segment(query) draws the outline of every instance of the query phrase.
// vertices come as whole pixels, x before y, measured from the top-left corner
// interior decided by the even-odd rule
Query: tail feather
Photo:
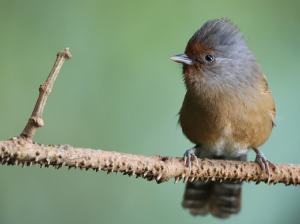
[[[242,182],[234,183],[228,180],[221,183],[217,181],[212,181],[204,182],[199,180],[191,183],[189,182],[187,183],[182,204],[183,208],[189,209],[190,213],[195,216],[200,215],[205,215],[209,213],[216,217],[221,218],[228,218],[231,214],[236,214],[240,211],[241,207],[241,188]],[[246,155],[238,157],[218,157],[214,156],[213,159],[226,159],[235,160],[246,161],[247,159]],[[206,159],[209,156],[205,156]]]
[[[213,193],[211,194],[210,209],[212,215],[221,218],[228,218],[231,214],[236,214],[240,211],[241,207],[241,188],[242,183],[234,183],[231,181],[221,182],[215,182],[213,185]]]
[[[195,181],[193,182],[188,182],[186,185],[186,189],[184,195],[184,199],[182,203],[182,206],[189,209],[191,214],[194,215],[205,215],[210,212],[209,211],[209,203],[211,192],[212,186],[212,182],[206,183],[202,181]]]

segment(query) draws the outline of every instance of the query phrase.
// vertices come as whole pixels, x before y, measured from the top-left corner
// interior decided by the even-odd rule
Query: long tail
[[[227,180],[221,183],[217,181],[212,181],[204,182],[199,180],[197,181],[187,183],[182,204],[183,208],[189,209],[190,213],[195,216],[200,215],[205,215],[210,213],[214,216],[222,219],[227,218],[232,214],[236,214],[240,211],[241,207],[241,188],[242,182],[234,183],[231,181]],[[239,157],[232,157],[210,156],[200,154],[199,158],[225,159],[232,160],[247,161],[247,155],[243,155]]]

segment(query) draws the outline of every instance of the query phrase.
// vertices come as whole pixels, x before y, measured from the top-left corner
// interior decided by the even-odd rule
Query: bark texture
[[[21,137],[15,137],[7,141],[0,141],[0,154],[2,165],[20,165],[24,166],[40,165],[41,168],[53,166],[57,169],[68,166],[70,170],[72,167],[89,170],[90,169],[97,171],[101,170],[111,172],[120,172],[125,175],[141,177],[150,181],[155,180],[159,183],[165,182],[174,177],[176,183],[183,178],[183,182],[192,181],[200,179],[204,181],[212,180],[215,181],[222,181],[226,179],[249,182],[254,181],[257,183],[263,182],[268,183],[268,175],[265,173],[261,174],[260,166],[254,162],[231,161],[225,160],[211,160],[207,159],[203,160],[198,159],[198,164],[194,161],[190,172],[189,168],[185,165],[182,158],[162,156],[159,155],[151,157],[99,150],[94,150],[87,148],[76,148],[69,145],[46,145],[34,143]],[[271,169],[271,176],[269,184],[283,183],[287,185],[298,185],[300,182],[300,165],[282,164],[276,164],[281,171],[279,174],[277,169]]]

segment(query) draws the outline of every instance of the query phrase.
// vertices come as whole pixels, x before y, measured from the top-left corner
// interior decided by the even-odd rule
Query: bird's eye
[[[205,55],[204,60],[205,58],[205,61],[209,62],[213,62],[215,59],[214,55],[210,54],[206,54],[208,55]]]

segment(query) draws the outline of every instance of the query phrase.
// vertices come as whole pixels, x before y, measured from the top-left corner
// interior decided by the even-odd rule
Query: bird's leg
[[[187,150],[186,151],[183,156],[184,160],[184,165],[188,165],[190,169],[191,172],[191,166],[192,165],[191,161],[193,157],[196,161],[198,166],[198,160],[196,154],[195,156],[196,147],[198,146],[196,146],[192,148]]]
[[[266,158],[264,154],[256,148],[255,147],[251,148],[254,150],[257,155],[256,154],[256,158],[255,160],[260,166],[262,170],[262,172],[265,171],[268,175],[268,184],[270,180],[270,169],[269,167],[271,166],[277,169],[280,174],[280,171],[278,167],[274,164],[268,160]]]

